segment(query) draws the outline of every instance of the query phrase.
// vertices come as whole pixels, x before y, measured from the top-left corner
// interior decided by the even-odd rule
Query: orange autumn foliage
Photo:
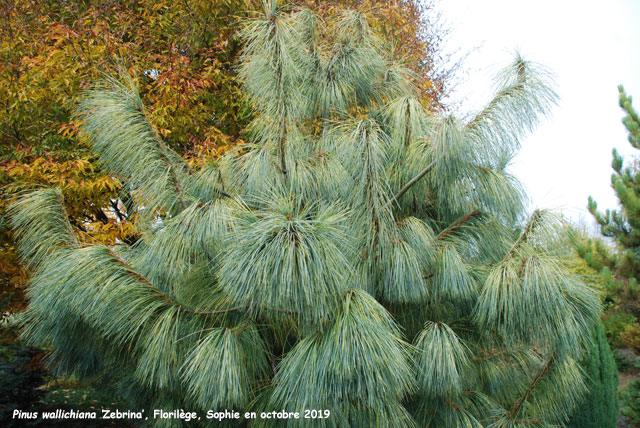
[[[122,183],[101,171],[87,145],[78,134],[74,111],[79,95],[105,73],[113,75],[123,70],[135,79],[150,120],[157,132],[169,146],[185,157],[191,166],[200,166],[206,157],[218,156],[241,141],[246,127],[251,118],[251,110],[241,94],[235,68],[242,47],[237,34],[239,21],[262,6],[259,1],[245,0],[187,1],[177,0],[90,0],[79,2],[44,0],[25,0],[20,2],[0,1],[0,183],[6,198],[0,199],[0,219],[13,192],[40,185],[60,187],[63,191],[68,213],[81,239],[112,244],[118,241],[135,242],[123,202]],[[442,101],[450,75],[437,66],[440,57],[439,36],[430,30],[429,6],[414,0],[405,1],[345,0],[331,2],[293,1],[293,6],[309,6],[329,15],[344,7],[356,8],[367,13],[373,26],[396,50],[414,72],[426,105],[432,109],[443,109]],[[19,309],[24,304],[21,290],[26,278],[14,252],[11,234],[0,220],[0,302],[13,294],[13,309]]]

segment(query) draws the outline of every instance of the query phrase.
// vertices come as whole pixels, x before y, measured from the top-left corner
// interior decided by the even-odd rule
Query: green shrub
[[[640,378],[629,382],[626,387],[621,393],[622,405],[621,413],[627,417],[632,424],[632,426],[640,426]]]
[[[594,341],[591,349],[583,358],[581,365],[586,375],[589,387],[589,391],[584,400],[575,410],[566,428],[615,428],[617,423],[619,406],[617,397],[618,375],[614,361],[613,355],[606,340],[605,332],[601,323],[597,323],[593,330],[592,336]]]
[[[614,349],[613,354],[615,364],[619,372],[626,372],[638,367],[638,357],[631,350],[627,349]]]
[[[622,337],[625,330],[628,326],[632,326],[636,319],[631,313],[624,312],[617,308],[612,306],[607,309],[602,318],[602,321],[607,340],[612,348],[620,348],[626,346]]]
[[[640,324],[637,320],[632,323],[625,326],[624,331],[620,334],[620,338],[627,347],[631,348],[634,352],[639,353],[640,351]]]

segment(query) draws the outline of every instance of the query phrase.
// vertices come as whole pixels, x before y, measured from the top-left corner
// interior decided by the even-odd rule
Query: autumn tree
[[[106,73],[113,74],[124,68],[134,78],[150,121],[165,143],[194,166],[201,166],[206,156],[217,156],[242,140],[252,112],[242,94],[235,67],[242,43],[237,34],[237,22],[260,6],[260,2],[247,0],[199,1],[92,1],[74,2],[26,0],[0,2],[0,106],[0,184],[5,194],[36,185],[55,186],[62,190],[71,223],[83,241],[112,244],[118,240],[137,240],[128,218],[133,209],[125,184],[102,171],[85,141],[79,137],[73,110],[83,89]],[[441,100],[450,79],[450,70],[445,69],[439,42],[442,32],[433,25],[431,5],[417,1],[340,1],[334,2],[301,1],[297,4],[313,6],[323,16],[334,16],[341,4],[369,12],[374,27],[387,44],[397,46],[396,54],[404,58],[415,74],[413,81],[421,85],[422,101],[431,109],[443,109]],[[13,293],[12,311],[24,306],[22,295],[25,273],[18,262],[13,241],[4,222],[0,221],[0,302]],[[7,199],[0,200],[0,220],[3,216]]]
[[[294,11],[267,1],[263,12],[244,24],[240,77],[249,103],[255,108],[248,141],[201,168],[192,168],[164,142],[149,121],[134,80],[107,79],[84,96],[80,105],[81,129],[106,169],[127,183],[139,207],[134,224],[140,237],[133,245],[84,244],[78,239],[64,209],[61,191],[45,189],[25,194],[11,207],[11,221],[20,239],[21,254],[33,270],[24,339],[53,349],[49,362],[56,371],[110,386],[136,408],[286,410],[322,409],[324,418],[240,421],[239,426],[408,427],[549,427],[564,423],[585,387],[576,363],[600,311],[597,296],[560,263],[562,224],[548,212],[537,211],[525,219],[522,187],[506,170],[523,134],[532,129],[555,100],[544,69],[518,57],[505,71],[495,99],[468,121],[427,112],[411,79],[412,73],[395,59],[362,14],[350,10],[326,20],[305,9]],[[156,426],[172,425],[176,420],[154,420]]]
[[[23,2],[2,2],[0,13],[0,101],[3,113],[0,117],[0,184],[5,195],[37,185],[56,186],[62,190],[72,226],[86,241],[112,243],[117,239],[128,239],[132,233],[126,208],[127,196],[123,191],[122,182],[102,172],[86,143],[77,135],[77,122],[73,120],[73,111],[81,91],[89,83],[120,68],[127,68],[135,76],[145,102],[152,108],[147,112],[155,127],[171,147],[196,162],[202,151],[214,153],[238,140],[248,118],[232,69],[239,47],[234,25],[240,12],[251,7],[245,1],[199,2],[138,1],[70,2],[28,0]],[[2,221],[0,225],[0,246],[1,298],[13,293],[13,311],[24,304],[20,296],[25,275],[15,256],[13,241]],[[8,197],[0,200],[0,219],[3,215]]]

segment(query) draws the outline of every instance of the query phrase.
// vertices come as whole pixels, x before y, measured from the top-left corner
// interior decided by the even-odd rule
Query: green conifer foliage
[[[585,372],[589,392],[585,396],[584,401],[576,408],[567,425],[568,428],[615,428],[617,425],[619,409],[618,396],[618,373],[612,352],[608,345],[602,324],[598,322],[593,329],[593,345],[584,356],[581,361],[581,365]]]
[[[517,150],[521,136],[532,129],[556,100],[544,69],[518,56],[499,78],[498,91],[490,103],[469,120],[428,115],[410,82],[410,73],[387,54],[363,15],[346,10],[338,21],[324,22],[307,10],[291,10],[268,1],[262,14],[247,22],[242,32],[245,46],[240,69],[245,91],[256,112],[250,142],[197,171],[191,170],[153,133],[133,84],[109,80],[87,93],[80,107],[83,128],[105,168],[125,177],[141,208],[134,217],[142,238],[134,245],[84,245],[70,233],[58,191],[45,189],[24,196],[11,210],[24,256],[33,261],[25,339],[54,349],[49,362],[57,371],[112,384],[119,394],[128,394],[132,407],[265,411],[327,409],[327,418],[239,421],[237,426],[330,427],[554,427],[566,421],[586,386],[577,364],[600,309],[598,297],[558,261],[558,241],[563,225],[549,212],[537,211],[528,219],[523,215],[524,195],[520,185],[505,169]],[[176,420],[154,420],[154,426],[171,426]]]
[[[637,299],[640,289],[637,279],[640,275],[640,204],[640,172],[636,164],[623,165],[623,157],[613,148],[611,185],[615,192],[620,206],[620,210],[607,210],[603,213],[597,210],[597,202],[590,197],[588,205],[589,210],[599,225],[602,235],[614,241],[615,245],[614,250],[599,240],[587,240],[576,244],[578,253],[592,268],[602,272],[602,276],[609,291],[619,298],[619,302],[625,309],[633,311],[636,316],[640,316],[640,306]],[[619,104],[626,114],[623,123],[628,132],[628,142],[636,149],[640,149],[640,117],[632,105],[632,97],[626,94],[623,87],[619,86]]]

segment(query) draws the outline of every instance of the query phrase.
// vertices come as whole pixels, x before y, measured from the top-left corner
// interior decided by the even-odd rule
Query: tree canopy
[[[362,13],[347,10],[325,18],[307,9],[292,9],[267,1],[261,14],[252,15],[243,27],[239,77],[253,113],[246,142],[195,169],[174,151],[150,122],[135,80],[125,77],[106,79],[83,95],[79,108],[81,128],[104,168],[119,178],[132,200],[129,214],[139,240],[108,245],[83,242],[74,231],[59,190],[44,189],[24,194],[11,208],[11,225],[18,233],[21,255],[32,271],[24,339],[53,349],[49,362],[58,371],[108,385],[135,406],[151,408],[282,410],[327,409],[329,418],[239,421],[237,425],[346,427],[549,427],[564,423],[586,387],[575,360],[580,358],[600,309],[598,297],[562,264],[562,223],[546,210],[525,217],[523,188],[506,170],[523,136],[547,113],[556,98],[545,69],[518,56],[500,77],[500,89],[487,106],[466,122],[450,115],[428,113],[407,67],[396,59]],[[156,426],[176,424],[177,420],[154,420]]]
[[[114,75],[123,70],[133,78],[145,105],[147,118],[166,144],[193,166],[201,166],[205,157],[218,156],[244,139],[252,111],[240,89],[236,67],[242,44],[237,32],[239,20],[260,9],[260,2],[247,0],[201,1],[94,1],[74,2],[28,0],[0,3],[0,101],[3,113],[0,117],[0,185],[6,194],[36,186],[53,186],[61,188],[72,226],[86,241],[112,244],[119,240],[136,240],[137,236],[126,215],[130,196],[124,192],[125,183],[102,170],[85,139],[78,134],[78,120],[74,118],[73,111],[83,90],[105,74]],[[413,80],[421,85],[422,101],[432,109],[443,109],[441,99],[450,80],[450,72],[442,67],[439,31],[432,24],[431,4],[415,1],[344,1],[333,2],[300,1],[295,4],[313,6],[323,16],[334,16],[341,4],[369,11],[374,28],[388,44],[396,47],[396,55],[406,59],[415,76]],[[13,311],[23,306],[22,289],[26,276],[16,257],[13,240],[4,222],[0,221],[0,302],[9,294],[14,294]],[[4,216],[7,198],[0,199],[0,219]]]

